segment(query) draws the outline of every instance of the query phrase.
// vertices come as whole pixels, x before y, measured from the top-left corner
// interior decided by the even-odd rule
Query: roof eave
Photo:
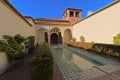
[[[21,18],[22,19],[29,25],[32,27],[32,23],[31,25],[20,13],[8,2],[8,0],[0,0],[3,1],[5,3],[18,14]]]

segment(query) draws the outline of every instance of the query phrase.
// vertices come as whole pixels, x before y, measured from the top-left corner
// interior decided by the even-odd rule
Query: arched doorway
[[[43,44],[41,43],[47,42],[48,44],[48,38],[49,34],[48,36],[48,30],[44,28],[40,28],[37,32],[36,37],[37,35],[37,43],[39,44]]]
[[[72,34],[70,29],[66,29],[64,32],[64,43],[65,43],[69,42],[72,38]]]
[[[60,29],[56,27],[52,28],[50,31],[50,36],[51,34],[50,39],[50,43],[53,44],[62,44],[62,35]]]
[[[54,34],[51,34],[50,41],[51,44],[58,44],[59,40],[58,42],[58,35],[56,33],[52,33]]]

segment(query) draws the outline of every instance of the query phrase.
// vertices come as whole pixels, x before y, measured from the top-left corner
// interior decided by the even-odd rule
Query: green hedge
[[[92,46],[95,44],[92,42],[74,42],[72,41],[70,42],[66,45],[71,46],[80,48],[87,49],[92,49]]]
[[[120,46],[119,45],[109,44],[95,43],[93,46],[92,50],[100,53],[106,55],[108,55],[120,58]]]
[[[32,80],[51,80],[51,79],[53,75],[53,60],[51,52],[49,47],[47,43],[46,45],[45,43],[41,45],[40,45],[37,51],[36,52],[35,57],[34,55],[30,62],[31,74],[31,76]]]
[[[66,45],[78,48],[82,48],[96,53],[101,55],[105,55],[115,57],[120,58],[120,45],[108,44],[97,43],[89,42],[70,42]]]

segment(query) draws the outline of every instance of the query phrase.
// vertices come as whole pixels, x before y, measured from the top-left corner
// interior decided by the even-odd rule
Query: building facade
[[[81,11],[82,11],[81,9],[67,8],[63,14],[63,18],[59,19],[51,18],[40,18],[34,19],[34,20],[36,27],[36,31],[37,35],[36,36],[38,44],[40,44],[44,42],[48,42],[50,44],[62,44],[66,43],[72,39],[73,28],[73,24],[81,20]]]
[[[59,19],[51,18],[38,18],[34,19],[31,17],[27,16],[23,16],[6,0],[0,0],[0,40],[4,39],[1,37],[4,35],[9,35],[13,36],[17,34],[21,34],[21,35],[26,37],[31,36],[35,36],[36,43],[40,44],[44,42],[48,42],[50,44],[64,44],[71,40],[73,36],[74,37],[75,37],[78,42],[80,37],[80,36],[84,36],[86,42],[91,42],[93,41],[97,43],[106,43],[113,44],[113,36],[114,36],[119,33],[120,33],[120,0],[116,0],[112,3],[97,11],[83,19],[81,18],[81,14],[82,10],[81,9],[67,8],[63,14],[63,18]],[[10,65],[9,64],[6,57],[5,53],[0,52],[0,74],[2,74],[5,70],[9,68]]]

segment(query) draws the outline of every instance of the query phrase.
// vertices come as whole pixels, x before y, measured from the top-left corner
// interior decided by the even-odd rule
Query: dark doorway
[[[61,32],[57,33],[59,34],[59,42],[61,45],[62,41],[62,37]]]
[[[44,34],[45,38],[45,42],[48,43],[48,35],[46,31]]]
[[[50,38],[51,45],[52,44],[58,44],[58,35],[54,33],[53,33]]]

